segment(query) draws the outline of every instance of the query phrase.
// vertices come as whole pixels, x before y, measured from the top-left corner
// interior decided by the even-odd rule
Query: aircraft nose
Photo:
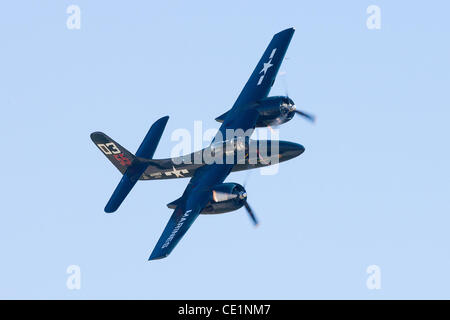
[[[300,155],[305,151],[305,147],[302,145],[297,143],[285,141],[282,142],[280,142],[280,153],[284,155],[282,156],[285,158],[292,158],[296,157]]]

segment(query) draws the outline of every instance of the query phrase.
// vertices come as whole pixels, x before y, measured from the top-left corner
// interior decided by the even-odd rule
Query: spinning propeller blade
[[[244,205],[246,209],[246,210],[250,217],[252,221],[255,226],[258,226],[259,223],[255,216],[253,211],[247,201],[247,194],[245,194],[245,200]],[[243,186],[245,188],[247,184],[250,177],[251,173],[250,171],[247,171],[247,173]]]
[[[246,210],[255,226],[259,225],[258,224],[258,222],[253,212],[253,211],[249,205],[247,201],[246,202],[245,200],[244,205],[246,209]]]
[[[297,110],[295,110],[295,113],[314,123],[315,121],[315,116],[311,114],[307,113],[303,111]]]

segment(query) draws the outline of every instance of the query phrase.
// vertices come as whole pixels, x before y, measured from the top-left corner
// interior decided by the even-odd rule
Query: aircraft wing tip
[[[149,258],[148,261],[159,260],[166,258],[169,254],[162,255],[154,254],[152,253]]]
[[[288,32],[294,32],[295,31],[295,27],[292,26],[292,27],[285,29],[279,32],[279,33]]]
[[[290,27],[290,28],[285,29],[279,32],[274,35],[274,38],[283,37],[292,37],[295,31],[295,29],[294,27]]]

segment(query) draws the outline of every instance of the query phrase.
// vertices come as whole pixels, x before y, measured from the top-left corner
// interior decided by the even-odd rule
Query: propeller
[[[254,226],[258,226],[259,223],[254,213],[254,212],[250,206],[247,201],[247,193],[245,193],[245,198],[244,205],[246,210],[252,221],[254,225]],[[243,184],[244,190],[246,186],[250,177],[251,173],[250,171],[247,171],[247,174],[245,180]]]
[[[254,225],[256,226],[258,225],[258,221],[255,216],[253,211],[247,201],[247,194],[244,190],[239,192],[239,194],[234,194],[218,191],[213,190],[213,200],[217,202],[227,201],[239,197],[243,202],[247,212],[249,215]]]
[[[295,109],[294,112],[298,115],[303,117],[313,123],[315,122],[315,116],[306,112]]]
[[[255,216],[253,211],[247,201],[247,199],[245,199],[244,205],[246,210],[250,217],[252,221],[255,226],[258,226],[258,221]]]

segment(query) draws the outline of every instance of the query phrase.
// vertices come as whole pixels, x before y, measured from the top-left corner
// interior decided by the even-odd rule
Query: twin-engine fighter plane
[[[215,119],[222,124],[216,136],[209,147],[183,157],[163,159],[153,159],[153,156],[168,120],[168,116],[159,119],[151,127],[137,151],[134,155],[102,132],[93,132],[90,137],[97,146],[123,175],[107,204],[104,210],[109,213],[116,211],[138,180],[153,180],[192,177],[182,196],[166,206],[175,210],[148,260],[160,259],[168,256],[192,224],[200,214],[215,214],[233,211],[244,206],[254,224],[258,222],[247,201],[247,193],[242,185],[235,183],[223,183],[227,176],[233,171],[245,170],[274,164],[267,159],[277,159],[279,163],[293,158],[303,153],[305,149],[302,145],[285,141],[271,141],[253,140],[249,138],[255,127],[264,127],[281,124],[291,120],[296,113],[312,121],[314,117],[296,109],[294,103],[290,98],[283,96],[267,97],[273,84],[294,32],[294,28],[289,28],[274,35],[271,41],[232,108]],[[207,161],[203,158],[205,154],[212,155],[215,161]],[[228,137],[230,132],[245,132],[244,136],[235,134],[232,138]],[[278,148],[272,148],[275,144]],[[242,158],[237,157],[242,154]]]

